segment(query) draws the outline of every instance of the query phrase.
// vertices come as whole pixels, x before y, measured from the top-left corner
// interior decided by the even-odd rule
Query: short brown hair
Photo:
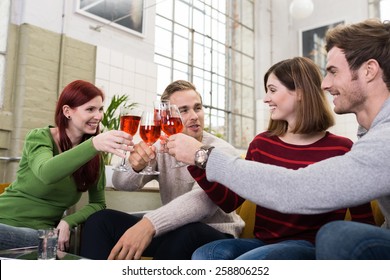
[[[202,103],[202,98],[200,94],[197,90],[195,86],[195,85],[190,82],[183,80],[178,80],[169,84],[164,91],[161,97],[161,100],[169,100],[170,98],[175,92],[185,90],[193,90],[197,93],[200,98],[200,99]]]
[[[264,77],[264,85],[267,93],[267,82],[270,74],[274,74],[281,83],[287,88],[292,91],[297,90],[301,96],[301,99],[297,106],[297,110],[295,127],[292,130],[293,133],[311,133],[324,131],[334,125],[334,116],[326,97],[325,92],[321,89],[322,76],[318,66],[310,59],[303,57],[295,57],[295,58],[283,60],[273,65],[266,73]],[[270,119],[268,127],[268,131],[273,135],[281,136],[287,132],[288,124],[286,120],[274,120]]]
[[[340,48],[344,53],[349,66],[352,71],[356,70],[365,62],[370,59],[375,59],[383,70],[383,79],[387,86],[388,90],[390,90],[390,21],[384,21],[383,24],[380,20],[374,19],[369,19],[359,23],[346,25],[339,25],[329,30],[326,34],[326,50],[329,51],[334,47]]]

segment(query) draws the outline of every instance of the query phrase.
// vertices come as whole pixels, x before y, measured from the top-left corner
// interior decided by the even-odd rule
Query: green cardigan
[[[106,207],[104,190],[105,182],[104,165],[102,161],[100,171],[100,177],[97,184],[88,190],[89,203],[78,211],[63,218],[64,211],[79,201],[82,193],[77,191],[76,185],[71,175],[76,170],[94,157],[99,152],[93,147],[92,138],[67,151],[60,154],[50,132],[50,126],[47,127],[35,129],[28,133],[26,137],[22,156],[17,173],[16,179],[0,197],[0,223],[18,227],[25,227],[37,229],[42,228],[55,227],[61,219],[65,220],[71,228],[83,222],[93,213]]]

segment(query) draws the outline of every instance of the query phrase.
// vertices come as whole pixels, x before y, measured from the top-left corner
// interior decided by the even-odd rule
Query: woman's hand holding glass
[[[121,131],[123,131],[133,136],[135,135],[138,129],[141,117],[141,111],[135,108],[121,107],[120,110],[120,127]],[[129,171],[129,169],[126,165],[125,163],[126,159],[126,149],[122,158],[121,164],[113,170],[124,172]]]
[[[133,137],[127,133],[121,131],[115,130],[111,130],[97,135],[92,138],[93,145],[97,151],[111,153],[117,155],[118,157],[125,158],[126,155],[122,151],[131,151],[134,144],[133,141]]]

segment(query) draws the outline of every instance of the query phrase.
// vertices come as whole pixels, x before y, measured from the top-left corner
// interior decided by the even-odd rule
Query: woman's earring
[[[67,116],[67,117],[70,121],[71,117],[71,116]]]

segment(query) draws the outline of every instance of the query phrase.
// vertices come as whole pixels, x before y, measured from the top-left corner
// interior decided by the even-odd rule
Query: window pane
[[[254,28],[253,25],[254,24],[253,15],[254,7],[252,2],[247,0],[241,0],[242,2],[242,11],[243,15],[242,20],[243,25],[244,25],[249,28],[253,29]]]
[[[172,19],[173,17],[172,10],[173,12],[173,5],[172,5],[174,0],[163,0],[165,1],[161,1],[157,6],[156,4],[156,13],[167,18]]]
[[[174,33],[178,35],[180,35],[185,38],[188,38],[189,36],[189,29],[186,27],[184,27],[178,24],[174,24]]]
[[[162,28],[167,30],[172,31],[172,21],[171,21],[159,16],[156,16],[156,27],[158,28]]]
[[[225,14],[226,12],[226,1],[224,0],[218,0],[217,8],[218,12],[219,10],[221,14]]]
[[[193,25],[193,29],[197,32],[204,34],[205,32],[205,27],[204,16],[203,12],[202,12],[198,10],[194,10],[194,14],[193,17],[194,21]]]
[[[254,60],[246,56],[242,56],[242,70],[243,76],[242,74],[243,79],[242,82],[247,85],[253,85],[254,83]]]
[[[255,111],[255,101],[254,92],[253,88],[252,88],[244,86],[242,88],[242,96],[244,100],[253,100],[253,102],[246,102],[242,103],[242,108],[241,110],[243,115],[249,116],[249,117],[254,115]]]
[[[216,19],[213,19],[211,22],[211,30],[212,28],[211,36],[214,38],[218,38],[218,34],[219,32],[218,27],[218,23]]]
[[[188,73],[188,65],[186,64],[175,61],[174,60],[173,68],[180,71],[187,73]]]
[[[188,71],[182,71],[174,70],[173,73],[173,81],[178,80],[189,80]]]
[[[202,68],[204,68],[205,63],[204,58],[205,60],[205,51],[203,45],[197,44],[198,43],[194,44],[194,48],[193,52],[194,56],[194,60],[193,62],[195,67]]]
[[[254,136],[255,132],[255,122],[253,118],[249,118],[243,117],[242,120],[241,140],[240,142],[241,142],[239,146],[246,148],[247,148],[249,144],[252,140]]]
[[[173,55],[174,53],[174,59],[181,61],[185,63],[188,63],[188,56],[189,52],[188,45],[189,44],[188,39],[178,36],[175,35],[174,38],[174,50]]]
[[[171,56],[172,50],[172,46],[170,38],[171,38],[171,32],[165,30],[158,27],[156,27],[155,40],[155,52],[165,56]]]
[[[157,84],[157,92],[160,96],[164,91],[169,82],[166,82],[171,80],[171,70],[170,72],[171,67],[166,67],[159,65],[157,67],[157,74],[159,78]]]
[[[184,26],[188,27],[190,26],[189,24],[191,21],[188,4],[183,3],[180,1],[175,1],[175,10],[181,12],[175,12],[175,21],[180,24]]]
[[[155,57],[155,62],[159,65],[160,65],[170,68],[172,63],[171,59],[170,59],[166,57],[164,57],[160,55],[156,54]]]
[[[247,146],[254,136],[254,128],[244,132],[245,129],[255,127],[254,96],[254,47],[253,0],[178,0],[173,2],[169,1],[174,10],[172,16],[164,20],[156,20],[156,26],[162,26],[159,30],[159,39],[155,40],[161,42],[156,48],[156,61],[159,66],[159,72],[158,81],[164,79],[164,87],[168,80],[185,79],[193,82],[202,96],[205,114],[205,126],[211,129],[212,133],[221,133],[224,138],[235,146],[247,148]],[[168,47],[163,44],[165,38],[173,38],[173,47]],[[173,21],[174,29],[170,30],[169,20]],[[157,2],[156,6],[164,5],[165,1]],[[160,31],[164,30],[175,34],[169,35]],[[166,6],[163,13],[168,14]],[[160,8],[156,8],[158,17]]]
[[[380,16],[382,21],[389,20],[390,20],[390,1],[388,0],[382,0],[380,3]]]
[[[252,57],[254,56],[254,44],[253,31],[250,30],[246,28],[243,28],[242,41],[242,49],[243,53]]]
[[[211,36],[211,23],[212,21],[210,16],[206,16],[205,19],[204,26],[204,30],[205,28],[204,34],[208,36]]]

